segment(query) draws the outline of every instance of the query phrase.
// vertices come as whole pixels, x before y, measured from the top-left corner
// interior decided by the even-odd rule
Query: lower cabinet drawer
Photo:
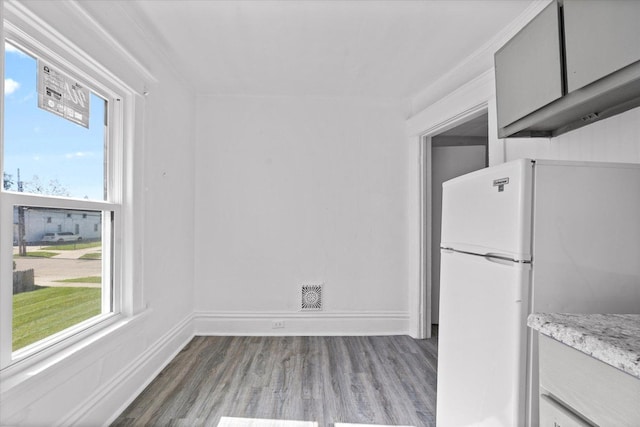
[[[542,406],[542,396],[553,399],[554,403],[560,403],[578,416],[598,426],[625,427],[640,427],[640,379],[615,368],[564,344],[541,334],[539,342],[539,363],[541,406]],[[542,417],[542,408],[539,413]]]
[[[540,395],[540,427],[593,427],[593,424],[587,422],[562,405],[547,395]]]

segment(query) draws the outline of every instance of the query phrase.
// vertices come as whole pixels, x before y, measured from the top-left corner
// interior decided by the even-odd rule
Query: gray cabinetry
[[[539,14],[495,54],[495,64],[498,134],[500,138],[509,137],[554,136],[639,106],[640,102],[640,0],[554,0]]]
[[[569,426],[595,426],[636,427],[640,425],[640,379],[615,368],[551,338],[540,334],[539,347],[540,410],[540,427]]]
[[[554,1],[529,23],[518,35],[512,39],[496,53],[495,58],[496,88],[498,109],[498,124],[501,128],[563,96],[562,77],[562,61],[560,39],[559,34],[560,28],[558,3]]]
[[[566,53],[567,83],[567,91],[571,92],[587,85],[635,62],[640,60],[640,1],[634,0],[614,0],[600,1],[564,0],[563,12]]]

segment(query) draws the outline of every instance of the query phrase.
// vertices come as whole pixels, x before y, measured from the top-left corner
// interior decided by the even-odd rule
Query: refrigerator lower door
[[[441,279],[440,318],[438,338],[437,427],[476,426],[519,426],[524,424],[525,416],[527,317],[530,279],[530,264],[511,262],[443,250],[441,260]]]

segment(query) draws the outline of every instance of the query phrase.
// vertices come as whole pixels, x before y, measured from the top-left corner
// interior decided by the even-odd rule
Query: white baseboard
[[[255,336],[328,336],[391,335],[408,335],[410,328],[410,317],[408,312],[369,311],[344,313],[330,312],[289,313],[285,312],[194,312],[194,335],[215,335],[228,336],[232,335]],[[272,328],[274,320],[284,322],[284,328]]]
[[[184,347],[193,337],[193,317],[190,315],[177,324],[124,369],[107,383],[98,389],[64,419],[56,424],[60,426],[71,425],[110,425],[125,408],[138,396]]]

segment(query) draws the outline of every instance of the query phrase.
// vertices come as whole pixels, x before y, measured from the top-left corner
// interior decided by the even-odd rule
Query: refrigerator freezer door
[[[478,426],[521,426],[524,422],[526,368],[526,322],[530,277],[530,264],[491,260],[480,256],[464,254],[443,250],[441,259],[442,271],[441,279],[440,320],[438,335],[437,427]]]
[[[493,254],[519,260],[530,260],[531,244],[532,160],[518,160],[467,174],[444,183],[443,187],[441,247],[451,248],[462,251],[483,254]]]

